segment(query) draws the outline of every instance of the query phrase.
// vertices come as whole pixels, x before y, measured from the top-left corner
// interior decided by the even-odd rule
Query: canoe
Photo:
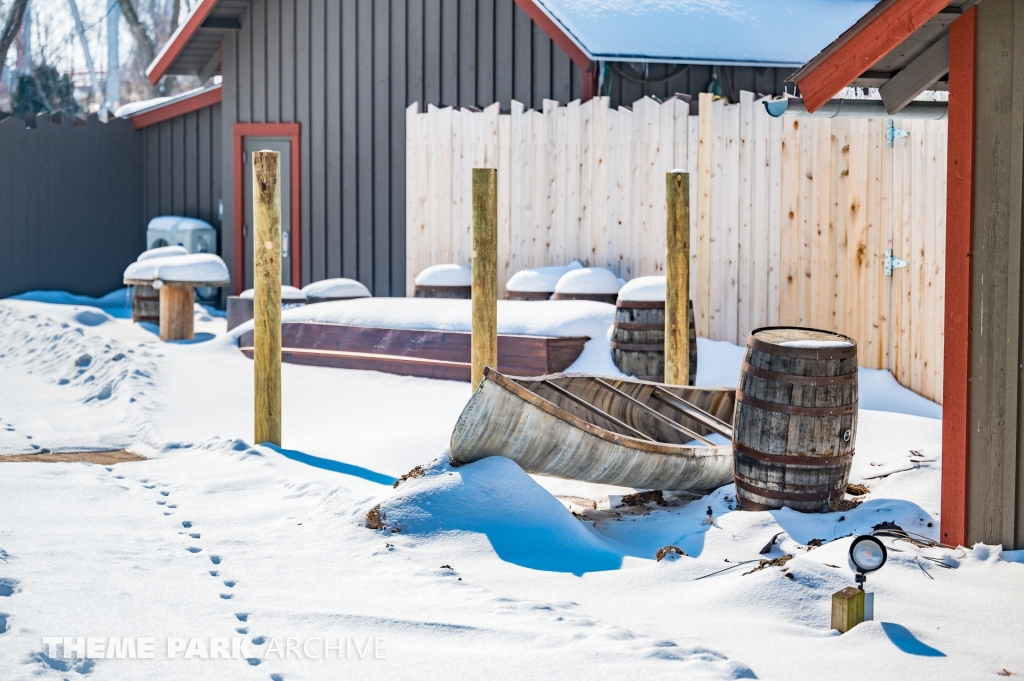
[[[529,473],[636,488],[694,492],[711,490],[732,482],[733,462],[731,443],[719,445],[707,437],[714,432],[730,437],[735,401],[735,389],[671,386],[639,380],[604,378],[591,375],[562,373],[530,378],[510,377],[488,368],[482,381],[464,409],[452,433],[450,448],[452,464],[457,466],[492,456],[507,456]]]

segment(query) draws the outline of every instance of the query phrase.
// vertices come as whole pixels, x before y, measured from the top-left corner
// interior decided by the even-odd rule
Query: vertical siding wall
[[[160,215],[180,215],[202,219],[219,228],[218,202],[222,197],[222,136],[221,105],[217,104],[148,127],[143,129],[145,166],[144,199],[145,221]]]
[[[302,283],[340,275],[360,280],[377,295],[405,295],[405,107],[414,102],[481,108],[499,100],[507,108],[513,98],[540,109],[545,98],[568,102],[581,94],[581,74],[565,55],[511,0],[254,0],[242,20],[242,30],[225,37],[223,44],[223,159],[233,159],[233,123],[298,122],[301,128]],[[234,227],[232,163],[222,167],[226,237]],[[222,252],[227,262],[233,262],[233,239],[222,239]]]
[[[0,298],[35,289],[66,290],[77,294],[99,296],[122,286],[123,269],[145,248],[142,197],[143,154],[141,137],[127,120],[116,120],[104,125],[91,116],[85,128],[74,128],[69,116],[61,123],[52,123],[47,115],[39,115],[34,129],[26,129],[24,119],[9,118],[0,125]]]

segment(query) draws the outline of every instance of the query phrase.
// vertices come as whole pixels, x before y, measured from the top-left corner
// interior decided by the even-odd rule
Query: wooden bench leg
[[[165,284],[160,288],[160,337],[162,341],[183,340],[194,340],[194,287],[190,285]]]

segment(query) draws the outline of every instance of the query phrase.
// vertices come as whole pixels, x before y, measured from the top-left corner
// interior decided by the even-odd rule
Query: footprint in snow
[[[224,580],[224,585],[229,588],[233,588],[235,586],[237,582],[234,580]]]
[[[167,502],[163,500],[160,500],[156,501],[157,506],[158,505],[165,505],[166,503]]]
[[[18,590],[19,580],[11,578],[0,578],[0,597],[10,597]]]
[[[218,577],[220,574],[220,572],[215,570],[211,570],[209,573],[210,575],[214,577]]]
[[[182,526],[187,529],[192,527],[192,523],[193,522],[185,520],[187,521],[182,521]]]
[[[200,539],[201,536],[200,533],[190,533],[189,536],[194,539]]]
[[[240,634],[244,635],[248,634],[248,628],[246,627],[239,627],[235,630]]]
[[[187,549],[189,552],[194,554],[202,551],[202,549],[198,547],[188,547]]]
[[[262,645],[266,642],[266,637],[262,636],[257,636],[252,639],[252,643],[257,646]]]
[[[247,622],[249,617],[249,613],[235,613],[236,618],[241,622]]]
[[[224,594],[223,593],[219,595],[221,599],[228,600],[233,598],[233,594],[228,593]]]
[[[167,491],[162,491],[159,493],[163,496],[169,496],[169,492]]]
[[[153,489],[157,486],[155,485],[145,485],[143,486],[147,489]]]
[[[214,555],[210,557],[210,559],[213,564],[218,565],[221,563],[221,557],[217,555]]]

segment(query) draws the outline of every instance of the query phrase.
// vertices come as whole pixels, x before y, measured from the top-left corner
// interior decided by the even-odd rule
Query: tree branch
[[[147,66],[152,63],[155,57],[155,52],[153,44],[145,27],[139,19],[137,14],[130,0],[118,0],[120,5],[122,14],[129,26],[134,38],[143,60]]]
[[[24,15],[28,4],[28,0],[15,0],[3,29],[3,31],[0,35],[0,72],[5,63],[8,51],[21,27]]]

